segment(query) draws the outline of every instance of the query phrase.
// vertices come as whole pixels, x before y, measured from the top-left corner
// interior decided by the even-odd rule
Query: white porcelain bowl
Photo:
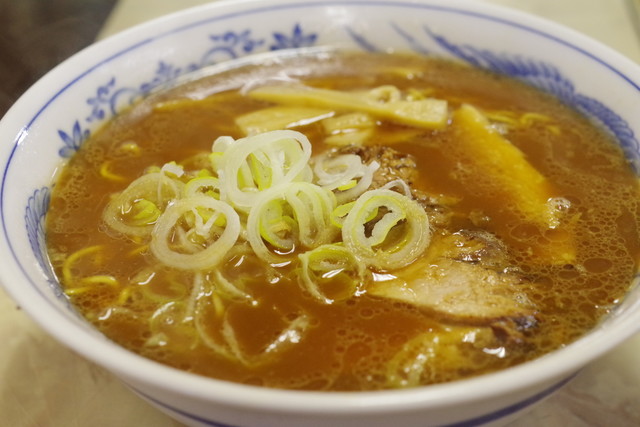
[[[113,344],[75,314],[62,294],[46,260],[43,225],[55,172],[101,124],[135,100],[190,71],[246,55],[277,49],[328,45],[375,51],[392,48],[450,57],[526,80],[551,92],[598,121],[615,134],[634,168],[640,171],[640,147],[635,135],[640,134],[640,67],[593,40],[543,20],[476,1],[430,0],[341,0],[327,1],[283,0],[235,1],[211,4],[161,18],[102,41],[72,57],[45,76],[22,97],[0,122],[0,168],[2,175],[0,190],[0,281],[19,305],[53,336],[88,359],[109,369],[140,395],[170,415],[192,426],[426,426],[433,425],[462,426],[506,422],[561,387],[583,366],[638,331],[640,323],[640,289],[635,289],[617,311],[594,331],[571,345],[538,359],[504,371],[472,379],[402,391],[339,393],[283,391],[229,383],[192,375],[149,361]]]

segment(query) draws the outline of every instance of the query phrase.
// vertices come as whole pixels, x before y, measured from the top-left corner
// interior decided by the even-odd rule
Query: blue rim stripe
[[[521,401],[492,413],[481,416],[465,421],[444,426],[442,427],[472,427],[488,423],[518,412],[548,397],[560,389],[575,377],[578,373],[577,372],[564,379],[539,393]]]
[[[442,425],[441,427],[473,427],[495,421],[518,412],[548,397],[563,387],[574,378],[579,373],[577,372],[540,392],[530,397],[502,409],[464,421],[451,424]],[[142,392],[133,386],[127,384],[128,387],[142,398],[167,411],[212,427],[240,427],[238,426],[214,421],[210,419],[195,415],[167,404]]]

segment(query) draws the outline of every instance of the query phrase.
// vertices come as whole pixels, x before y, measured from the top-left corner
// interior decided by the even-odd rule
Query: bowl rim
[[[165,388],[168,383],[181,394],[198,398],[209,396],[228,405],[303,413],[330,410],[335,413],[361,413],[400,412],[408,409],[452,406],[505,394],[517,387],[512,378],[519,378],[526,384],[539,384],[550,381],[563,381],[578,369],[620,343],[638,330],[640,311],[636,307],[634,315],[625,313],[615,321],[617,330],[633,331],[612,336],[594,330],[565,347],[534,360],[501,371],[463,380],[403,390],[388,390],[369,392],[321,392],[273,389],[240,384],[204,377],[177,370],[137,355],[104,339],[96,339],[96,334],[81,330],[72,335],[66,334],[66,327],[78,328],[50,304],[41,305],[42,296],[34,288],[14,286],[13,281],[20,282],[25,275],[20,268],[12,264],[0,272],[3,286],[12,298],[19,303],[40,326],[59,341],[88,359],[116,373],[127,382],[131,379],[159,388]],[[175,12],[138,25],[93,44],[67,59],[44,76],[26,92],[7,113],[0,123],[0,135],[11,134],[16,147],[25,135],[21,117],[33,116],[30,103],[53,82],[67,81],[69,85],[113,56],[123,54],[122,45],[128,46],[125,50],[144,43],[163,25],[170,23],[172,28],[155,36],[165,36],[180,29],[189,18],[197,22],[201,10],[238,10],[264,7],[265,3],[255,0],[223,0]],[[515,23],[534,32],[547,34],[561,42],[572,46],[598,61],[617,64],[612,70],[625,75],[633,71],[640,81],[640,67],[603,44],[551,21],[497,5],[461,0],[424,0],[402,1],[380,0],[334,0],[307,2],[295,0],[275,0],[269,3],[283,6],[302,3],[331,4],[423,5],[430,4],[449,9],[463,9],[474,13]],[[0,188],[0,217],[3,223],[2,252],[10,253],[4,216],[4,193]],[[72,80],[63,76],[69,69],[74,70],[78,64],[94,64],[80,75],[74,74]],[[111,53],[106,56],[97,53],[103,50]],[[124,42],[130,39],[137,39],[134,44]],[[2,176],[2,185],[4,189],[6,176]],[[603,55],[608,61],[599,60]],[[589,43],[590,49],[582,48]]]

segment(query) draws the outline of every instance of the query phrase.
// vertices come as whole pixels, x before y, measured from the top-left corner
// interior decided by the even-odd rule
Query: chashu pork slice
[[[423,191],[412,189],[413,197],[427,212],[434,233],[429,247],[425,256],[393,275],[379,274],[377,279],[366,288],[369,295],[396,300],[411,304],[438,317],[461,324],[492,327],[496,333],[510,339],[518,339],[530,329],[536,326],[535,307],[528,298],[526,291],[531,284],[518,272],[511,267],[505,244],[493,234],[483,230],[462,230],[455,232],[450,231],[452,214],[449,204],[456,201],[427,194]],[[374,175],[371,188],[377,188],[399,178],[411,187],[419,180],[419,168],[414,157],[387,146],[371,145],[367,146],[346,146],[334,150],[335,154],[358,154],[366,165],[375,160],[381,165]]]
[[[369,295],[401,301],[413,305],[438,317],[461,324],[484,326],[490,326],[514,338],[536,325],[535,306],[527,297],[526,288],[532,285],[519,273],[508,268],[505,248],[495,236],[482,231],[463,231],[455,233],[441,233],[435,237],[425,256],[407,267],[394,273],[393,277],[384,274],[379,277],[389,279],[375,281],[366,289]]]

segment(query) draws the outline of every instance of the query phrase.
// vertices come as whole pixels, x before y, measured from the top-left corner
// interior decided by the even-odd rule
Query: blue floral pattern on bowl
[[[45,238],[45,217],[49,205],[51,193],[51,189],[47,187],[43,187],[36,190],[28,200],[24,215],[29,242],[32,250],[37,260],[44,272],[54,293],[57,298],[63,298],[63,294],[56,279],[48,259]]]
[[[163,61],[159,61],[152,78],[137,87],[117,87],[117,82],[115,76],[96,89],[96,94],[87,98],[87,103],[91,108],[90,114],[85,118],[85,122],[89,124],[95,121],[102,121],[116,115],[122,105],[130,105],[154,91],[168,86],[180,76],[220,62],[235,59],[256,52],[266,44],[266,38],[253,38],[251,29],[246,29],[239,32],[229,31],[220,34],[210,35],[209,38],[213,45],[208,49],[195,61],[184,66],[180,66]],[[295,24],[290,36],[283,32],[272,32],[273,43],[268,48],[272,51],[286,49],[312,46],[317,38],[317,33],[303,33],[300,24]],[[72,126],[71,132],[57,131],[64,145],[59,151],[60,157],[67,158],[71,157],[84,141],[89,138],[91,132],[86,128],[82,128],[79,119]]]

